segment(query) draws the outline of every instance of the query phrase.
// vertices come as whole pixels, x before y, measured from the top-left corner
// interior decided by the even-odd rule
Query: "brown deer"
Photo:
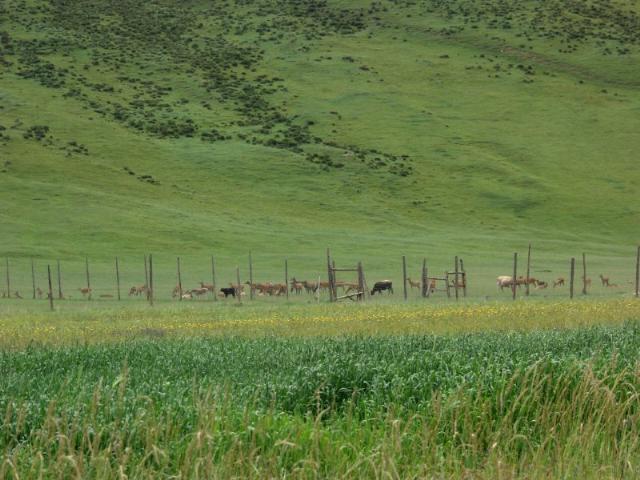
[[[548,283],[545,281],[540,280],[536,280],[536,289],[545,289],[548,287]]]
[[[609,277],[605,277],[601,274],[599,274],[599,277],[601,281],[602,285],[602,286],[609,287],[611,286]]]
[[[37,298],[42,299],[43,295],[43,291],[38,287],[36,290],[36,292]]]
[[[411,289],[414,288],[420,290],[421,286],[421,282],[419,281],[414,281],[409,277],[407,277],[407,280],[409,284]]]
[[[214,291],[214,285],[212,284],[207,284],[201,281],[199,282],[201,288],[205,288],[209,291],[213,293]]]
[[[90,299],[91,299],[91,295],[92,289],[89,287],[82,287],[78,289],[81,293],[82,293],[83,297],[87,297]]]
[[[558,286],[564,286],[565,284],[565,279],[562,277],[558,277],[553,283],[553,288],[555,288]]]
[[[197,296],[198,297],[205,295],[209,292],[209,289],[205,287],[201,287],[203,288],[198,288],[192,289],[188,292],[190,293]]]
[[[129,296],[135,295],[138,296],[146,292],[147,288],[145,284],[140,286],[132,286],[129,292]]]
[[[315,293],[318,287],[316,282],[310,282],[306,280],[305,279],[302,283],[306,291],[306,293]]]
[[[290,290],[293,294],[294,291],[297,295],[301,294],[304,287],[304,285],[302,282],[298,282],[294,276],[291,281],[291,286]]]

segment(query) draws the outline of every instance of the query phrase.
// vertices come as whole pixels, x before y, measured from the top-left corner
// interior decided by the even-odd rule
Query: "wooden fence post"
[[[148,296],[150,305],[152,306],[154,305],[153,290],[154,286],[153,285],[153,271],[152,254],[149,254],[148,260],[149,264],[149,279]]]
[[[529,243],[528,247],[527,264],[526,279],[525,290],[526,296],[529,296],[530,292],[530,286],[529,282],[530,276],[530,271],[531,251],[531,244]]]
[[[240,279],[239,267],[237,265],[236,269],[237,285],[235,291],[236,289],[236,295],[239,303],[241,303],[241,297],[242,289]]]
[[[211,263],[212,283],[213,291],[214,301],[217,301],[216,283],[215,266],[215,261],[213,256],[211,256]]]
[[[358,288],[359,292],[361,292],[358,296],[359,301],[364,301],[366,297],[366,293],[362,263],[363,262],[359,261],[357,266],[358,274]]]
[[[459,269],[458,256],[455,256],[454,263],[454,271],[455,291],[455,297],[457,301],[459,298]]]
[[[338,297],[337,290],[337,284],[336,265],[335,260],[332,260],[332,292],[334,300],[335,301],[337,301]]]
[[[144,259],[145,279],[145,283],[144,283],[146,298],[148,302],[149,300],[149,281],[148,262],[147,255],[144,255]]]
[[[446,290],[447,296],[449,299],[451,296],[450,287],[449,276],[448,271],[445,271],[444,274],[445,282],[446,286]]]
[[[428,298],[430,297],[431,289],[431,285],[429,279],[428,272],[428,268],[425,264],[425,270],[426,290],[426,297]]]
[[[33,299],[36,299],[36,292],[35,273],[35,267],[33,257],[31,260],[31,267],[32,281],[33,295]]]
[[[289,288],[288,269],[288,261],[286,258],[284,263],[285,269],[285,280],[286,292],[286,296],[287,302],[289,299]]]
[[[463,291],[463,295],[466,299],[467,293],[467,280],[466,273],[462,259],[459,259],[460,267],[462,278],[463,284],[462,282]]]
[[[407,281],[406,260],[406,256],[402,255],[402,261],[403,281],[403,292],[405,302],[408,298],[407,285]]]
[[[635,288],[635,296],[640,299],[640,247],[639,245],[637,249],[636,266]]]
[[[6,257],[6,280],[7,294],[7,298],[11,298],[10,283],[9,261],[9,259],[10,258]]]
[[[583,251],[582,255],[583,271],[583,286],[582,293],[583,295],[587,295],[587,274],[586,259],[586,255]]]
[[[182,283],[181,278],[181,270],[180,257],[177,257],[177,275],[178,287],[179,301],[182,301],[183,299]]]
[[[90,279],[89,266],[88,257],[85,257],[86,277],[87,286],[88,292],[88,298],[90,301],[92,296],[91,292]]]
[[[574,290],[575,270],[575,258],[571,257],[570,272],[570,299],[573,299],[574,294]]]
[[[48,283],[49,295],[48,293],[50,308],[51,312],[52,311],[54,310],[53,299],[53,293],[51,277],[51,270],[50,265],[47,265]]]
[[[428,282],[426,271],[426,258],[423,258],[421,274],[421,294],[423,298],[427,298],[427,291],[429,287]]]
[[[62,284],[61,267],[60,262],[61,261],[57,260],[57,273],[58,293],[58,297],[61,301],[62,300],[64,296],[62,290]]]
[[[250,300],[254,300],[254,286],[253,275],[252,258],[252,254],[253,253],[249,252],[249,278],[250,296]]]
[[[329,292],[330,302],[334,301],[332,284],[333,284],[332,280],[333,276],[331,261],[330,250],[328,247],[326,251],[327,259],[328,278],[329,288]],[[317,285],[318,289],[318,297],[319,299],[320,291],[320,280]]]
[[[513,300],[516,300],[517,284],[517,256],[518,256],[517,252],[514,252],[513,268],[512,287],[512,296]]]
[[[115,258],[116,282],[117,284],[117,298],[119,302],[121,299],[120,275],[119,270],[119,261],[117,255]]]

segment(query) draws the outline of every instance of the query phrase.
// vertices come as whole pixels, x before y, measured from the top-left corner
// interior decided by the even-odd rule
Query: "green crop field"
[[[39,478],[638,478],[640,474],[639,300],[633,297],[640,221],[640,134],[640,3],[626,0],[215,0],[2,0],[0,10],[0,479]],[[286,258],[289,280],[327,280],[327,247],[339,268],[362,263],[369,290],[376,280],[392,279],[396,293],[336,304],[310,294],[232,299],[206,297],[180,302],[173,298],[179,256],[184,290],[213,281],[212,257],[217,288],[249,279],[249,253],[255,282],[284,282]],[[428,300],[412,288],[403,301],[401,259],[406,256],[409,277],[420,279],[423,258],[432,277],[453,270],[455,255],[464,260],[467,295],[455,302],[440,285]],[[528,244],[532,245],[531,276],[549,283],[512,303],[510,291],[496,289],[496,277],[513,273],[513,252],[519,253],[518,275],[525,275]],[[153,254],[154,305],[128,291],[145,283],[145,255]],[[552,287],[555,278],[569,278],[569,259],[577,259],[575,298],[569,301],[569,285]],[[587,260],[588,295],[582,295],[582,253]],[[51,266],[54,312],[49,310],[47,266]],[[83,297],[88,265],[93,298]],[[119,263],[121,301],[117,300],[115,256]],[[343,273],[338,280],[355,281],[355,274]]]

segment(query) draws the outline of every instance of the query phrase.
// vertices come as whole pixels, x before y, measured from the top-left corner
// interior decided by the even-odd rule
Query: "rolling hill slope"
[[[146,251],[188,253],[215,251],[231,256],[253,249],[280,257],[287,254],[313,255],[328,244],[349,255],[431,254],[436,257],[467,251],[490,257],[533,240],[550,252],[581,247],[617,256],[637,242],[640,219],[638,151],[640,147],[640,9],[633,3],[612,0],[532,2],[524,1],[295,1],[275,0],[203,2],[117,0],[6,0],[0,8],[0,218],[3,234],[1,253],[13,256],[102,256]]]

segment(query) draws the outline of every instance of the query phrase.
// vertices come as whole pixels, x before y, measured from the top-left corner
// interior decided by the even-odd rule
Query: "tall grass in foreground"
[[[624,326],[528,333],[463,335],[448,337],[422,336],[287,339],[265,338],[252,340],[233,338],[128,343],[54,349],[39,347],[0,355],[0,413],[2,417],[0,478],[251,478],[422,477],[543,478],[554,477],[615,478],[639,476],[640,462],[640,327],[630,322]]]

